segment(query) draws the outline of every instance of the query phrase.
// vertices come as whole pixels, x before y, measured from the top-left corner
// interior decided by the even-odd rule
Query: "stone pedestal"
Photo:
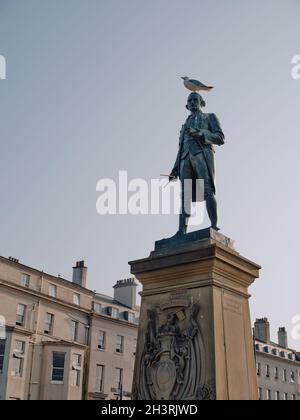
[[[236,252],[232,241],[214,230],[208,229],[188,234],[181,238],[158,241],[149,258],[131,262],[131,271],[143,285],[141,309],[133,386],[133,398],[144,400],[258,400],[254,352],[250,317],[248,288],[259,275],[260,267]]]

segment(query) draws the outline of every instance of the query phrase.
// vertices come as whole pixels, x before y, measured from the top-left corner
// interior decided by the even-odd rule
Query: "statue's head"
[[[195,92],[194,92],[190,94],[188,98],[186,107],[189,111],[194,112],[195,112],[201,108],[206,106],[206,104],[204,100],[201,95]]]

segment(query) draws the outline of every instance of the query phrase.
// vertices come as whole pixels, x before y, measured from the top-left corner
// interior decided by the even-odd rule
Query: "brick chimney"
[[[84,261],[77,261],[75,267],[73,267],[73,277],[72,281],[73,283],[85,288],[86,288],[87,270],[87,268]]]
[[[268,318],[263,318],[261,319],[256,319],[256,321],[254,325],[254,333],[255,339],[256,339],[265,343],[269,343],[270,341],[270,325],[268,321]]]
[[[136,292],[137,284],[134,278],[128,278],[130,279],[121,280],[117,281],[116,285],[112,287],[114,287],[114,300],[130,308],[134,309],[136,305],[136,296],[137,290]]]
[[[288,348],[288,336],[285,328],[284,327],[280,327],[278,331],[278,342],[279,346],[284,348]]]

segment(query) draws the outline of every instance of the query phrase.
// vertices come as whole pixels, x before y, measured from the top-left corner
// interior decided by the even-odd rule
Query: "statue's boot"
[[[187,230],[187,228],[188,218],[186,214],[182,213],[181,213],[179,217],[179,229],[175,235],[173,236],[176,237],[186,234]]]

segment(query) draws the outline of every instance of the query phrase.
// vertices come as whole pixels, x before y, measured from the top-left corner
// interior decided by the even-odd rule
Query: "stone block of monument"
[[[143,285],[140,320],[133,385],[133,399],[147,400],[258,400],[254,353],[249,306],[249,287],[259,275],[259,266],[240,255],[234,248],[233,241],[212,229],[206,229],[181,236],[156,242],[155,249],[148,258],[130,262],[131,271]]]

